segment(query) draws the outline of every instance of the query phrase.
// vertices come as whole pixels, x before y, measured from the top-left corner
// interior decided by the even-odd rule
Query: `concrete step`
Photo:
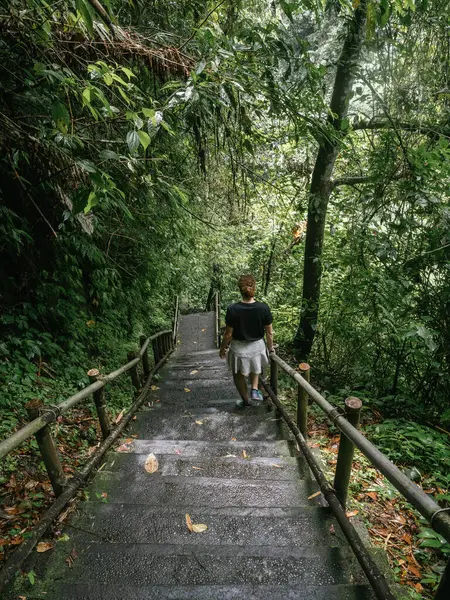
[[[292,442],[282,441],[269,441],[271,442],[245,440],[220,442],[212,441],[177,440],[155,439],[151,440],[135,439],[129,446],[129,452],[131,453],[148,455],[150,453],[170,455],[171,454],[186,457],[223,457],[229,454],[240,454],[245,448],[249,456],[256,457],[268,457],[295,456],[295,446]]]
[[[87,541],[89,543],[103,541],[111,543],[146,544],[181,544],[221,546],[255,546],[286,547],[293,546],[335,547],[345,544],[344,538],[328,508],[315,506],[290,509],[274,508],[254,509],[233,507],[214,509],[207,507],[189,507],[179,508],[153,507],[131,504],[107,504],[92,502],[80,503],[80,515],[71,521],[67,531],[71,541],[76,547]],[[186,512],[190,515],[193,523],[202,523],[208,525],[206,533],[193,535],[186,526]]]
[[[129,430],[131,435],[136,435],[140,438],[147,439],[163,439],[231,441],[233,437],[237,440],[262,440],[260,441],[283,439],[283,423],[281,419],[276,419],[272,412],[262,416],[251,414],[248,409],[244,409],[238,414],[231,414],[223,411],[219,412],[196,411],[192,416],[161,412],[157,411],[140,412],[136,421],[133,421]]]
[[[274,481],[251,479],[225,479],[202,477],[168,476],[162,477],[156,473],[151,475],[145,472],[134,475],[125,472],[107,473],[101,471],[95,478],[87,491],[90,500],[111,503],[127,503],[168,506],[210,506],[214,508],[234,506],[239,507],[296,507],[309,505],[307,497],[316,492],[319,487],[310,480]]]
[[[79,537],[57,544],[54,549],[37,558],[34,568],[37,580],[63,580],[65,585],[72,584],[135,585],[138,581],[140,586],[181,585],[223,586],[244,585],[298,586],[307,585],[316,587],[349,583],[363,583],[360,573],[353,574],[354,562],[348,550],[339,547],[313,546],[293,546],[289,547],[265,546],[207,545],[205,534],[191,534],[204,537],[204,544],[131,544],[96,542],[88,541],[87,537]],[[71,561],[67,560],[69,556],[76,557]]]
[[[305,460],[301,458],[285,457],[281,458],[265,457],[253,457],[247,449],[243,446],[233,454],[220,457],[199,456],[195,457],[185,457],[181,455],[166,455],[153,451],[159,463],[156,474],[162,477],[179,475],[187,477],[200,477],[234,479],[253,479],[277,481],[293,481],[296,477],[304,478],[310,474]],[[102,468],[102,473],[124,471],[131,477],[145,472],[145,463],[148,455],[142,454],[113,453],[109,455]]]
[[[149,587],[145,585],[127,585],[121,584],[113,585],[93,583],[89,584],[77,583],[67,585],[59,583],[54,583],[45,588],[45,595],[40,591],[39,586],[30,589],[26,596],[27,600],[75,600],[374,600],[375,596],[370,588],[365,585],[326,585],[318,587],[307,585],[282,585],[278,586],[262,585],[235,585],[231,586],[211,585],[179,585],[169,586],[161,585]],[[11,596],[9,600],[16,600],[17,596]]]

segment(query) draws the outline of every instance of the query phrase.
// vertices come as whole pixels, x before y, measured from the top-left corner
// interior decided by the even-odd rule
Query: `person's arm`
[[[270,325],[265,325],[265,327],[266,341],[269,352],[273,352],[274,351],[273,340],[273,331],[272,324],[268,324]]]
[[[234,328],[228,325],[227,324],[225,332],[222,339],[219,355],[220,355],[220,358],[224,358],[225,356],[226,351],[232,339],[233,329]]]

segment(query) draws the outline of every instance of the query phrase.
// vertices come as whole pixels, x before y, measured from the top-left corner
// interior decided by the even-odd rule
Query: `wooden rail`
[[[173,329],[161,331],[149,337],[140,336],[140,349],[136,356],[129,354],[127,364],[106,375],[100,375],[97,369],[93,369],[88,372],[91,384],[57,405],[45,405],[38,399],[27,404],[28,415],[32,419],[29,423],[0,443],[0,459],[4,457],[34,435],[36,439],[55,494],[57,498],[31,532],[29,536],[8,560],[0,572],[0,593],[19,569],[38,541],[100,461],[104,454],[119,437],[121,433],[146,398],[152,378],[174,349],[178,324],[178,298],[176,298]],[[58,453],[49,426],[52,422],[91,395],[93,396],[103,438],[103,442],[89,459],[86,464],[70,481],[66,480],[60,463]],[[111,429],[103,393],[103,387],[129,371],[134,387],[140,391],[131,407],[115,428]],[[138,373],[138,365],[142,361],[145,383],[142,387]],[[150,369],[148,349],[151,343],[154,355],[154,367]]]
[[[359,417],[362,404],[358,398],[347,398],[345,402],[345,410],[332,406],[309,382],[309,365],[301,364],[299,373],[274,353],[270,353],[270,385],[264,384],[277,409],[290,426],[296,429],[295,433],[306,444],[307,401],[308,397],[321,408],[340,431],[340,443],[333,487],[331,488],[344,508],[347,497],[355,445],[392,484],[425,518],[433,529],[450,542],[450,508],[442,508],[402,472],[377,448],[358,431]],[[298,390],[297,427],[292,423],[277,397],[279,368],[297,382]],[[435,597],[436,600],[448,600],[450,596],[450,561],[447,566]]]

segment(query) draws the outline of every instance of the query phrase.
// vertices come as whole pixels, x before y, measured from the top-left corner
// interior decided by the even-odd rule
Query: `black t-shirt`
[[[273,320],[269,305],[256,301],[251,303],[238,302],[229,306],[226,315],[226,325],[233,327],[233,339],[244,341],[256,341],[264,337],[264,326],[271,324]]]

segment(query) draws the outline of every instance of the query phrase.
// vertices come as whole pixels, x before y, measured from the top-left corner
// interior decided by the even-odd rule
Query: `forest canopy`
[[[174,294],[181,294],[185,308],[205,308],[210,288],[221,290],[223,308],[236,297],[236,276],[250,269],[259,281],[259,295],[273,306],[277,339],[298,358],[309,358],[324,388],[358,390],[389,415],[404,415],[449,426],[450,279],[449,174],[449,36],[447,4],[444,0],[286,2],[224,0],[220,2],[125,2],[12,0],[1,10],[0,113],[1,240],[0,244],[1,344],[2,407],[16,409],[32,394],[37,377],[64,377],[76,385],[84,381],[87,360],[113,360],[140,336],[167,323]]]

